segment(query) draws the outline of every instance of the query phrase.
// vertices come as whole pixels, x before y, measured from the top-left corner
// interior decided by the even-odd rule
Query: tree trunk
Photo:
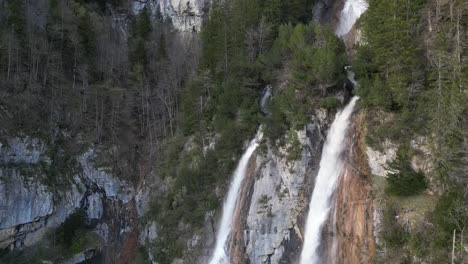
[[[11,61],[11,51],[12,53],[11,46],[11,33],[9,37],[8,54],[8,59],[7,76],[7,80],[8,82],[10,77]]]
[[[451,264],[454,264],[455,254],[455,247],[456,235],[456,231],[454,228],[453,236],[452,251],[452,257]]]

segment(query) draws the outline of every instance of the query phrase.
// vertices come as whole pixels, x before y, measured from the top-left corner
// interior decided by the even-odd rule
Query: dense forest
[[[137,15],[131,15],[130,4],[125,1],[1,1],[1,28],[0,63],[1,75],[2,135],[21,133],[38,136],[59,145],[63,143],[63,151],[71,155],[78,153],[81,145],[92,144],[107,146],[118,144],[120,148],[110,160],[128,159],[129,165],[141,162],[148,164],[158,150],[162,139],[175,134],[180,92],[192,75],[198,60],[198,37],[194,35],[186,36],[184,40],[171,29],[170,23],[163,22],[160,14],[152,15],[147,8]],[[117,173],[136,180],[137,168],[127,168],[116,163]],[[182,45],[182,41],[189,41],[190,49]]]
[[[358,49],[355,61],[359,81],[362,87],[358,92],[363,98],[363,105],[368,117],[368,144],[377,145],[385,139],[391,139],[399,144],[397,159],[388,166],[396,171],[388,176],[388,185],[384,198],[386,202],[383,237],[391,251],[381,262],[400,261],[407,263],[424,260],[433,263],[445,263],[449,252],[463,255],[464,232],[468,223],[467,196],[467,165],[467,133],[468,117],[466,85],[468,81],[466,27],[468,22],[466,1],[369,1],[369,8],[360,21],[363,30],[364,40]],[[434,209],[429,211],[414,227],[404,226],[396,222],[394,215],[406,201],[417,200],[427,188],[441,195]],[[425,136],[432,151],[433,170],[428,176],[413,170],[410,165],[411,158],[415,153],[411,146],[411,140],[419,136]],[[424,202],[420,201],[415,207],[424,208]],[[460,264],[467,259],[462,257]]]
[[[380,150],[387,139],[398,145],[397,158],[388,165],[394,171],[376,191],[382,197],[385,209],[381,231],[384,247],[378,249],[378,263],[447,263],[447,257],[454,251],[462,264],[468,257],[463,248],[468,226],[468,96],[466,88],[468,84],[468,6],[465,0],[368,0],[369,7],[352,31],[363,35],[351,49],[334,32],[332,24],[313,24],[313,0],[246,0],[212,1],[200,32],[178,32],[160,12],[145,8],[135,13],[127,0],[0,0],[0,139],[23,134],[38,137],[55,146],[52,163],[48,165],[47,185],[51,188],[65,188],[76,162],[73,158],[91,145],[106,152],[98,161],[111,168],[115,175],[139,185],[153,171],[167,186],[164,191],[152,194],[151,208],[145,217],[158,222],[158,239],[147,251],[153,252],[160,264],[170,263],[185,254],[185,229],[180,228],[181,221],[194,230],[203,229],[206,212],[219,209],[231,174],[247,140],[252,138],[259,125],[265,128],[265,142],[277,148],[288,146],[289,158],[294,161],[300,151],[295,131],[305,126],[318,107],[334,112],[344,105],[337,97],[345,82],[344,65],[352,65],[359,83],[356,93],[360,96],[359,111],[365,113],[368,145]],[[394,219],[402,204],[428,192],[437,196],[436,202],[416,226],[403,226]],[[414,152],[411,141],[424,136],[431,151],[434,168],[429,175],[413,169],[410,162]],[[273,96],[266,115],[260,111],[259,101],[266,85],[273,85]]]

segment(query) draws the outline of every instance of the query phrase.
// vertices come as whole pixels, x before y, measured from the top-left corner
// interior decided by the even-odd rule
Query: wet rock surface
[[[301,248],[304,217],[310,196],[310,187],[318,170],[322,145],[324,140],[321,129],[326,124],[321,124],[318,117],[313,121],[302,130],[297,132],[301,150],[300,157],[296,160],[288,160],[288,145],[276,151],[267,145],[266,152],[258,151],[256,157],[252,159],[249,168],[249,172],[243,186],[241,200],[239,201],[231,244],[231,263],[294,263],[298,258]]]
[[[354,116],[352,126],[349,132],[347,143],[346,161],[344,169],[338,185],[335,209],[336,213],[335,217],[329,217],[330,221],[336,220],[336,233],[333,238],[337,247],[334,254],[336,263],[373,263],[375,248],[375,244],[373,234],[374,215],[371,176],[368,166],[367,157],[365,151],[365,132],[363,129],[363,115],[359,113]]]

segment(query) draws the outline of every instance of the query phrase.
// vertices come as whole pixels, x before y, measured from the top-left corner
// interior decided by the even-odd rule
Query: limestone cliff
[[[133,0],[133,9],[136,14],[146,7],[155,15],[159,13],[162,15],[163,19],[171,21],[174,27],[180,31],[200,31],[203,20],[209,9],[211,1],[209,0]]]
[[[230,246],[232,263],[294,263],[300,254],[305,214],[313,184],[313,180],[318,171],[322,145],[324,141],[323,133],[326,120],[315,117],[303,130],[297,132],[301,150],[300,157],[296,160],[288,159],[288,146],[276,150],[270,146],[264,146],[262,150],[257,151],[256,157],[252,158],[247,177],[243,184],[242,195],[238,205],[234,229]]]
[[[368,167],[367,158],[365,151],[365,131],[363,125],[363,114],[357,113],[353,119],[353,123],[347,139],[347,150],[345,154],[346,161],[342,176],[341,175],[336,194],[336,216],[330,218],[331,221],[336,220],[336,232],[335,236],[336,244],[336,263],[373,263],[374,252],[375,248],[373,234],[373,199],[371,177]]]
[[[106,170],[95,165],[96,154],[95,150],[91,149],[76,157],[73,162],[74,166],[68,168],[67,174],[52,175],[51,170],[55,168],[57,161],[64,157],[50,157],[50,146],[40,139],[28,137],[14,137],[0,143],[0,248],[12,250],[25,248],[47,239],[48,232],[52,232],[62,224],[68,216],[80,208],[86,212],[86,220],[88,224],[100,238],[100,242],[86,247],[84,252],[72,257],[68,262],[75,263],[98,256],[106,263],[130,263],[137,249],[138,235],[137,209],[141,210],[143,198],[141,194],[137,196],[135,188],[131,183],[118,179]],[[61,182],[52,184],[53,176],[60,178]]]

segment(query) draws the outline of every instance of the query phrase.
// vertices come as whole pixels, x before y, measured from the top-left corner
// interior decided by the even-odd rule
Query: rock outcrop
[[[232,263],[295,263],[301,251],[303,229],[306,211],[314,178],[318,172],[321,150],[324,140],[322,127],[325,125],[315,116],[313,121],[302,130],[297,132],[301,150],[299,158],[295,160],[288,159],[289,145],[276,151],[269,146],[259,147],[256,156],[252,158],[248,173],[243,185],[242,195],[237,207],[236,220],[234,224],[230,251]]]
[[[396,158],[397,146],[393,144],[387,139],[382,146],[383,150],[376,150],[370,147],[371,146],[366,146],[366,152],[368,159],[368,163],[372,174],[376,176],[386,177],[392,171],[388,167],[389,162],[393,161]]]
[[[138,209],[137,201],[144,201],[143,194],[139,193],[139,199],[136,199],[135,188],[131,183],[118,179],[104,170],[95,166],[96,153],[91,149],[76,158],[77,169],[73,176],[55,175],[64,181],[63,188],[59,188],[55,185],[50,185],[49,167],[54,165],[53,158],[48,155],[49,150],[47,144],[39,139],[24,137],[22,138],[12,138],[0,144],[0,248],[11,250],[33,245],[43,239],[48,230],[52,230],[60,226],[71,213],[80,208],[86,212],[86,218],[90,225],[95,227],[94,231],[103,238],[104,244],[102,248],[88,248],[68,261],[75,263],[73,259],[87,259],[100,255],[94,251],[103,249],[105,263],[130,263],[137,248],[138,234]],[[152,226],[147,237],[153,238],[156,232]],[[108,250],[117,250],[121,253],[117,255]]]
[[[200,31],[203,20],[209,9],[211,1],[209,0],[133,0],[133,7],[134,13],[138,13],[145,7],[149,9],[153,15],[162,14],[163,19],[170,20],[175,28],[181,31]]]
[[[336,221],[336,232],[333,239],[335,240],[336,250],[334,255],[336,258],[336,263],[347,263],[352,264],[373,263],[375,248],[373,233],[373,199],[371,177],[368,167],[367,159],[365,151],[365,132],[363,129],[363,115],[358,112],[353,119],[353,123],[347,138],[347,150],[345,154],[345,166],[337,188],[336,197],[335,217],[329,217],[330,221]]]

